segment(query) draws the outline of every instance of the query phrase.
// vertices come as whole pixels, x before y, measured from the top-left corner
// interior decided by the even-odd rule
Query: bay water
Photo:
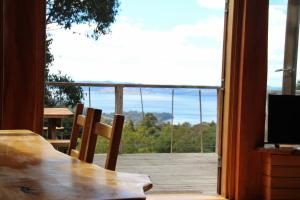
[[[214,89],[201,89],[201,101],[199,96],[199,89],[174,89],[174,99],[173,103],[174,119],[174,124],[187,122],[193,124],[199,123],[202,117],[202,122],[216,122],[217,118],[217,91]],[[166,88],[142,88],[140,93],[140,88],[124,88],[123,99],[123,109],[125,112],[132,111],[142,112],[142,104],[145,113],[150,112],[148,113],[155,112],[160,113],[164,112],[168,113],[172,113],[172,89]],[[102,109],[102,112],[107,113],[113,113],[115,109],[115,99],[114,88],[102,87],[91,87],[90,91],[89,93],[88,87],[83,87],[85,96],[84,104],[96,108]],[[200,114],[200,102],[201,102],[202,116]],[[92,105],[88,105],[90,101]],[[142,95],[142,101],[141,98],[141,93]]]

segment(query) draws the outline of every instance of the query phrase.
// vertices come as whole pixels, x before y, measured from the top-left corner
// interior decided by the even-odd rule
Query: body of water
[[[179,123],[188,122],[192,124],[200,123],[200,112],[199,89],[174,89],[174,124]],[[172,89],[148,89],[143,88],[142,93],[144,109],[144,112],[163,112],[172,113]],[[100,108],[105,113],[112,113],[115,109],[115,101],[114,88],[102,88],[92,87],[90,93],[91,103],[91,107]],[[213,121],[216,122],[217,118],[217,92],[213,89],[201,89],[202,120],[204,122],[209,122]],[[123,101],[123,111],[135,111],[142,112],[141,96],[140,93],[139,88],[124,88]],[[85,97],[84,104],[89,106],[89,96],[88,87],[84,88]]]

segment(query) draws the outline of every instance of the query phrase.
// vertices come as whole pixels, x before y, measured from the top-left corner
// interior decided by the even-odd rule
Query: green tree
[[[128,129],[131,131],[135,131],[135,126],[133,120],[129,119],[127,123]]]
[[[156,139],[155,151],[161,153],[170,153],[171,147],[171,139],[170,135],[172,127],[170,123],[165,123],[161,124],[162,129],[161,127],[161,133]]]
[[[204,152],[214,152],[217,144],[216,143],[216,123],[214,122],[212,122],[208,124],[207,128],[204,128],[203,132],[203,136]]]
[[[148,135],[158,135],[160,132],[160,128],[157,124],[158,120],[157,119],[153,113],[146,113],[144,118],[141,123],[141,125],[138,130],[142,133]]]
[[[185,122],[185,123],[178,125],[174,126],[174,131],[173,148],[173,152],[194,152],[196,151],[195,147],[196,149],[199,145],[192,144],[196,141],[200,141],[199,140],[198,138],[197,140],[193,139],[194,136],[191,125],[190,123]]]
[[[60,107],[61,106],[69,106],[73,107],[78,103],[80,102],[83,97],[83,91],[81,87],[71,86],[48,86],[46,91],[45,94],[45,104],[48,106],[52,106],[50,107],[56,106]],[[49,82],[71,82],[73,81],[69,76],[61,74],[61,72],[58,72],[58,74],[48,74],[48,76],[46,80]]]
[[[142,125],[146,127],[147,128],[155,127],[157,122],[157,118],[155,117],[153,113],[146,113],[144,118],[142,122]]]
[[[87,24],[91,25],[91,29],[86,32],[86,36],[94,39],[98,39],[102,35],[106,34],[110,32],[110,25],[115,21],[115,17],[118,12],[119,4],[119,0],[46,0],[46,25],[55,24],[64,29],[70,29],[75,24]],[[70,86],[64,87],[50,86],[52,87],[46,87],[45,92],[45,102],[46,106],[56,106],[60,105],[69,106],[74,106],[82,100],[83,96],[83,91],[81,87]],[[75,82],[69,76],[61,73],[55,74],[49,74],[49,67],[53,64],[54,58],[50,50],[50,46],[53,40],[50,34],[47,34],[46,45],[46,55],[45,78],[46,82]]]

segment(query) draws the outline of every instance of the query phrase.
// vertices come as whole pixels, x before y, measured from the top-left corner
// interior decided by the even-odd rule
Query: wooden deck
[[[117,166],[117,171],[123,172],[140,173],[148,174],[153,182],[154,187],[148,192],[153,194],[160,193],[194,193],[199,194],[214,195],[216,194],[217,172],[217,154],[213,153],[175,153],[171,154],[167,153],[154,153],[152,154],[123,154],[119,155]],[[101,154],[97,154],[95,157],[94,163],[104,166],[103,164],[105,156]]]
[[[145,195],[148,197],[145,199],[150,200],[224,200],[226,199],[218,195],[207,195],[195,194],[191,194],[187,193],[179,194],[175,193],[177,194],[149,194]]]

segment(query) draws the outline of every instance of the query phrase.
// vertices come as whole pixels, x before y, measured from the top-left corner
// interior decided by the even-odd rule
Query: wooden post
[[[226,53],[226,77],[225,81],[223,123],[222,168],[222,195],[229,199],[243,200],[262,199],[262,162],[261,155],[257,150],[258,146],[263,145],[264,139],[267,72],[268,23],[268,8],[269,4],[268,0],[231,0],[229,4],[228,23]]]
[[[3,90],[4,72],[4,68],[3,45],[3,11],[3,0],[1,0],[0,5],[0,39],[0,127],[2,127],[3,115],[2,107],[3,105],[3,97],[4,95]]]
[[[289,0],[288,3],[287,15],[286,26],[285,47],[284,54],[283,79],[282,92],[284,94],[295,94],[296,84],[297,61],[298,55],[298,50],[299,32],[300,10],[300,1],[298,0]]]
[[[115,114],[123,114],[123,86],[115,86]],[[120,154],[124,151],[122,151],[123,147],[123,143],[121,140],[119,148],[119,152]]]
[[[224,88],[223,90],[222,88],[217,90],[217,118],[216,137],[216,141],[215,152],[217,153],[218,157],[218,164],[217,175],[218,179],[217,184],[217,190],[218,194],[221,194],[221,185],[222,167],[222,135],[223,119],[223,115],[224,97]]]
[[[216,141],[215,152],[218,152],[216,153],[221,154],[221,150],[222,142],[221,144],[222,138],[222,134],[223,120],[223,116],[224,92],[224,88],[223,90],[222,88],[217,90],[217,119],[216,136]]]
[[[121,86],[115,86],[115,114],[123,114],[123,87]]]

